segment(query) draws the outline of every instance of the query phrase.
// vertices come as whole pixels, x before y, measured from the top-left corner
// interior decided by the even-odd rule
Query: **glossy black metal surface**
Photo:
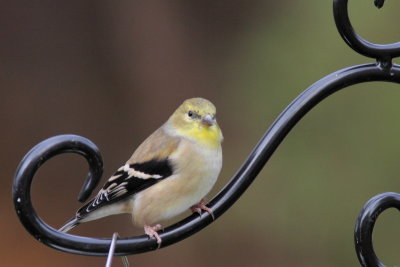
[[[233,205],[238,198],[242,195],[265,165],[273,153],[289,132],[303,116],[325,98],[337,91],[352,85],[366,82],[381,81],[400,83],[400,66],[391,63],[392,58],[400,55],[400,43],[380,45],[367,42],[355,33],[348,18],[347,9],[347,0],[334,0],[334,13],[336,24],[341,35],[348,45],[357,52],[377,59],[377,63],[363,64],[346,68],[333,73],[323,78],[312,85],[297,97],[278,117],[267,131],[231,180],[209,204],[217,218]],[[68,252],[86,255],[106,256],[109,250],[111,239],[88,238],[61,233],[49,226],[37,216],[30,202],[30,188],[33,177],[38,168],[49,158],[61,153],[72,152],[83,155],[88,159],[93,175],[86,183],[80,195],[80,200],[86,199],[98,181],[102,169],[101,158],[97,150],[91,142],[81,137],[68,135],[51,138],[34,147],[25,157],[18,168],[13,187],[15,207],[22,223],[33,236],[45,244],[57,249]],[[384,266],[377,258],[373,250],[372,241],[372,230],[376,219],[380,212],[389,207],[398,207],[398,202],[391,200],[399,198],[391,192],[389,200],[386,195],[381,195],[374,198],[364,207],[356,226],[356,248],[360,262],[364,266]],[[168,246],[188,237],[204,228],[213,221],[210,215],[206,213],[201,217],[193,215],[165,229],[160,235],[163,241],[162,247]],[[145,236],[118,239],[115,249],[116,255],[127,255],[154,250],[158,247],[154,240],[150,240]],[[382,6],[384,1],[375,0],[376,6]]]
[[[384,211],[389,208],[397,208],[400,212],[400,194],[397,193],[387,192],[378,195],[370,199],[364,206],[358,218],[356,225],[354,238],[355,240],[356,249],[358,258],[362,266],[375,266],[384,267],[385,265],[381,262],[380,262],[375,253],[373,248],[372,237],[373,228],[374,228],[376,220],[380,214]]]
[[[76,153],[85,157],[89,165],[89,173],[78,196],[78,201],[85,202],[99,182],[103,171],[103,163],[101,155],[97,147],[89,139],[74,135],[62,135],[50,138],[38,144],[27,153],[19,165],[16,172],[13,185],[13,197],[15,209],[20,220],[27,230],[38,240],[50,246],[55,247],[62,246],[64,237],[57,231],[49,226],[40,219],[32,205],[30,192],[33,178],[35,174],[42,164],[51,158],[62,153]]]
[[[354,30],[350,22],[348,14],[348,0],[334,0],[333,5],[334,14],[335,20],[336,25],[340,34],[346,43],[354,50],[359,53],[368,57],[374,58],[378,59],[378,61],[382,60],[386,61],[396,57],[400,56],[400,42],[389,44],[375,44],[367,41],[357,34]],[[381,0],[375,0],[375,5],[378,7],[382,7],[385,1]]]

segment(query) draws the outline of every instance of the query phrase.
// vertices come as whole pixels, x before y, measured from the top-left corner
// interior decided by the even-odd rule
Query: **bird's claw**
[[[201,218],[202,212],[203,211],[204,211],[208,212],[211,216],[214,221],[215,219],[215,218],[212,210],[206,206],[205,207],[206,200],[204,199],[202,199],[199,203],[194,205],[191,207],[191,211],[194,213],[198,213],[200,216]]]
[[[160,224],[156,224],[158,225],[152,226],[145,225],[144,228],[145,234],[149,236],[150,240],[151,238],[155,238],[157,242],[158,246],[157,249],[159,249],[161,245],[162,240],[157,232],[159,230],[163,229],[161,225]]]

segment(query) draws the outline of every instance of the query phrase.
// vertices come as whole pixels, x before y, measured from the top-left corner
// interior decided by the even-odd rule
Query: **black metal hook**
[[[386,67],[381,64],[370,63],[349,67],[335,72],[323,78],[312,85],[297,97],[278,117],[261,139],[244,163],[230,181],[208,205],[214,212],[215,219],[220,216],[231,207],[250,185],[286,136],[303,116],[325,98],[339,90],[355,84],[374,81],[383,81],[400,83],[400,66],[395,64]],[[30,199],[30,187],[35,173],[44,162],[55,155],[68,152],[78,153],[86,157],[91,167],[92,178],[88,179],[80,194],[79,200],[85,200],[96,185],[101,175],[102,164],[100,155],[97,148],[88,140],[78,136],[70,135],[64,135],[48,139],[33,148],[24,158],[18,167],[13,186],[14,202],[17,213],[21,221],[29,232],[36,238],[48,246],[64,251],[84,255],[107,256],[112,239],[88,238],[61,233],[49,226],[39,218],[32,206]],[[334,0],[334,7],[335,20],[339,31],[345,41],[358,53],[380,60],[384,59],[389,60],[400,55],[400,43],[384,45],[379,45],[367,42],[355,33],[349,21],[347,11],[347,0]],[[201,230],[213,221],[209,213],[201,217],[193,215],[167,228],[160,235],[163,241],[162,247],[173,244]],[[144,252],[156,249],[158,244],[144,236],[117,239],[115,250],[115,255],[126,255]],[[374,254],[371,239],[367,239],[372,235],[373,224],[365,224],[370,228],[365,228],[364,220],[359,219],[360,225],[355,228],[361,231],[361,237],[356,232],[356,247],[361,262],[372,255],[375,261],[369,261],[378,264],[362,266],[383,266]],[[368,212],[360,217],[368,219],[369,216],[374,216],[374,222],[380,212]],[[383,201],[385,208],[398,205],[392,201]],[[376,5],[383,4],[383,1],[376,0]],[[381,196],[373,198],[378,201]]]
[[[365,56],[377,59],[379,61],[389,62],[392,58],[400,56],[400,42],[389,44],[375,44],[367,41],[357,34],[354,30],[350,22],[348,14],[348,0],[334,0],[333,5],[334,17],[337,28],[340,34],[343,39],[352,49],[361,54]],[[379,8],[383,6],[385,0],[375,0],[375,5]]]
[[[97,147],[89,139],[74,135],[60,135],[48,139],[38,144],[27,153],[21,162],[17,169],[13,185],[13,198],[15,208],[21,222],[30,233],[38,240],[53,247],[63,246],[58,242],[64,238],[60,233],[43,222],[36,212],[32,205],[30,191],[33,178],[35,174],[42,164],[51,158],[62,153],[76,153],[85,157],[89,165],[89,172],[87,177],[78,196],[79,201],[84,202],[99,183],[103,170],[103,163],[101,155]]]
[[[218,195],[208,204],[213,210],[216,218],[222,215],[244,192],[256,177],[278,146],[288,133],[305,114],[329,95],[347,86],[359,83],[373,81],[388,81],[400,83],[400,69],[399,65],[394,65],[390,74],[375,64],[365,64],[347,68],[328,75],[311,86],[295,99],[281,114],[268,130],[232,179]],[[86,145],[92,145],[88,140],[81,137],[68,135],[54,137],[44,141],[32,149],[22,161],[19,167],[14,182],[14,203],[21,221],[30,233],[36,238],[47,245],[60,250],[77,254],[105,256],[108,252],[111,240],[109,239],[88,238],[61,233],[49,226],[37,216],[30,201],[30,187],[34,174],[44,161],[55,155],[66,152],[72,152],[84,155],[88,154]],[[211,215],[205,214],[201,217],[193,215],[169,227],[160,235],[163,241],[163,247],[173,244],[199,231],[212,222]],[[115,255],[126,255],[144,252],[156,249],[157,245],[154,240],[150,240],[145,236],[118,239],[115,251]],[[99,154],[94,155],[99,159]],[[97,148],[92,150],[97,152]]]
[[[373,197],[365,204],[357,220],[356,224],[354,237],[357,255],[360,263],[365,267],[369,266],[386,267],[377,257],[374,251],[372,241],[372,233],[377,219],[380,214],[384,211],[389,208],[396,208],[400,211],[400,194],[396,193],[388,192],[387,193],[383,193]]]

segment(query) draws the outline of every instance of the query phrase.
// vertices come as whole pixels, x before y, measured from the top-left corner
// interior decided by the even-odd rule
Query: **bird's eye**
[[[193,117],[194,114],[193,111],[189,111],[188,114],[189,117]]]

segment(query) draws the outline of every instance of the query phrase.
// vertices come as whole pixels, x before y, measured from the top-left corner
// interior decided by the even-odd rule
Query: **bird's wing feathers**
[[[77,215],[78,218],[84,218],[85,215],[99,208],[104,206],[126,198],[145,189],[170,176],[173,172],[172,166],[168,159],[162,160],[153,160],[142,163],[128,164],[118,169],[116,173],[108,180],[99,192],[94,199],[78,210]]]
[[[87,214],[104,206],[126,198],[135,194],[147,188],[172,175],[174,166],[168,158],[176,149],[179,142],[179,138],[169,138],[169,141],[159,142],[161,136],[166,134],[160,129],[155,132],[147,139],[139,147],[125,165],[118,169],[108,180],[99,192],[94,199],[79,209],[77,213],[77,218],[84,218]],[[146,159],[140,163],[139,159]],[[167,149],[169,154],[164,154]]]
[[[163,159],[167,158],[175,152],[182,138],[176,136],[172,136],[165,131],[164,126],[157,130],[144,141],[136,150],[131,157],[127,162],[129,164],[133,164],[139,162],[144,162],[149,161],[153,159]]]

